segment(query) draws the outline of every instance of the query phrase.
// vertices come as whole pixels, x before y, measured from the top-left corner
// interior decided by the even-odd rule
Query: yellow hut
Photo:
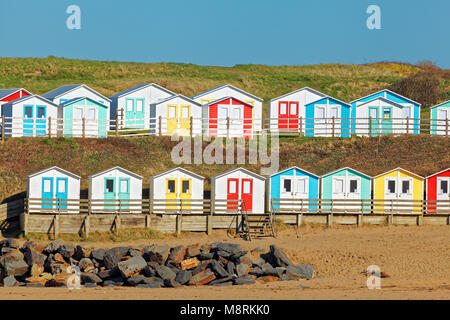
[[[416,201],[423,201],[424,186],[423,188],[424,178],[421,176],[401,168],[396,168],[376,176],[373,179],[373,185],[375,205],[375,213],[381,213],[385,212],[390,213],[419,213],[422,211],[420,202]]]

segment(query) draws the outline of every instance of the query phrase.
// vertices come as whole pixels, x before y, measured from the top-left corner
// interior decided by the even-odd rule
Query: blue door
[[[36,136],[45,136],[46,134],[46,127],[47,123],[46,118],[46,106],[44,105],[37,105],[36,108]]]
[[[23,111],[23,136],[33,136],[34,128],[34,123],[33,114],[34,106],[32,105],[25,105]]]
[[[48,178],[44,177],[43,179],[42,177],[42,194],[41,198],[44,199],[53,199],[53,178]],[[43,204],[41,208],[52,208],[52,204],[53,200],[42,200],[43,203],[49,203],[47,204]]]
[[[56,178],[56,199],[60,200],[59,202],[60,204],[59,208],[62,209],[67,209],[67,201],[61,201],[61,200],[68,199],[68,179],[66,178]]]

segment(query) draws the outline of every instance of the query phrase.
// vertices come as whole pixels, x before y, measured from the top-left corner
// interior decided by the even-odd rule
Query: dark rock
[[[137,274],[148,265],[142,256],[135,256],[131,258],[122,262],[118,263],[118,268],[121,273],[122,276],[126,278],[133,276]]]
[[[2,268],[5,276],[23,276],[27,272],[29,268],[28,264],[24,261],[24,257],[22,253],[21,253],[19,249],[15,249],[15,250],[8,253],[0,257],[0,265]]]
[[[88,258],[83,258],[79,261],[78,265],[81,271],[84,272],[90,272],[94,271],[95,268],[93,262]]]
[[[135,275],[137,276],[133,276],[127,279],[127,284],[133,286],[135,286],[141,283],[143,283],[145,277],[142,275]]]
[[[109,269],[105,270],[99,271],[97,275],[101,278],[104,279],[110,278],[111,277],[115,277],[119,275],[120,273],[118,269]]]
[[[269,270],[274,268],[273,267],[272,265],[268,263],[264,263],[264,264],[260,266],[263,271]]]
[[[12,251],[16,250],[15,248],[5,247],[1,248],[0,251],[1,255],[3,255]]]
[[[286,269],[278,267],[276,268],[271,268],[264,270],[264,276],[272,276],[281,277],[285,270]]]
[[[3,279],[3,285],[6,287],[10,287],[18,285],[18,282],[14,276],[8,276]]]
[[[250,269],[249,265],[240,263],[242,264],[240,264],[236,265],[236,272],[238,276],[242,276],[249,273]]]
[[[4,247],[16,249],[19,248],[19,244],[17,240],[13,238],[8,238],[1,241],[0,242],[0,247]]]
[[[75,247],[71,246],[73,245],[63,244],[58,249],[58,253],[59,253],[65,258],[69,258],[73,256],[75,252]]]
[[[183,246],[177,246],[171,250],[168,260],[172,263],[176,265],[180,264],[184,259],[186,252],[186,248]]]
[[[192,270],[192,274],[195,275],[201,272],[206,270],[206,269],[210,264],[213,260],[205,260],[201,262],[196,268]]]
[[[26,262],[29,266],[31,266],[35,264],[44,265],[46,258],[46,256],[40,253],[32,247],[31,246],[27,246],[23,248],[23,252],[24,258]]]
[[[186,251],[186,257],[189,258],[195,257],[201,253],[200,249],[200,245],[198,244],[195,244],[187,246]]]
[[[26,287],[44,287],[46,286],[42,283],[26,283]]]
[[[122,286],[124,282],[123,278],[119,277],[114,277],[116,278],[113,278],[106,280],[101,284],[104,286]]]
[[[214,285],[226,282],[229,282],[235,279],[237,277],[233,276],[227,276],[227,277],[219,279],[214,280],[209,283],[208,285]]]
[[[212,286],[221,287],[232,286],[233,284],[233,282],[232,281],[228,281],[226,282],[211,284],[212,283],[208,284]]]
[[[148,250],[148,252],[146,253],[148,257],[148,261],[152,261],[162,265],[165,264],[166,261],[169,255],[169,250],[170,250],[169,246],[165,245],[152,245]]]
[[[217,257],[223,257],[227,259],[229,259],[232,255],[233,254],[229,252],[224,250],[219,250],[215,251]]]
[[[146,266],[143,270],[144,275],[148,277],[152,277],[156,275],[156,271],[150,266]]]
[[[254,275],[258,277],[260,277],[264,275],[264,271],[260,270],[262,269],[256,268],[250,268],[249,273],[250,275]]]
[[[189,285],[203,285],[207,284],[212,281],[216,278],[213,272],[206,270],[193,275],[189,282]]]
[[[181,270],[176,274],[175,281],[183,285],[188,283],[190,280],[192,276],[192,272],[190,271]]]
[[[229,261],[227,265],[227,272],[231,275],[236,274],[236,268],[235,264],[231,261]]]
[[[211,249],[217,251],[225,251],[231,254],[237,254],[240,250],[241,252],[241,248],[239,244],[225,243],[220,242],[216,242],[216,243],[211,244]]]
[[[306,279],[311,280],[314,276],[314,268],[310,265],[300,265],[294,266],[296,265],[292,265],[287,267],[286,268],[286,275],[292,278],[302,279]]]
[[[96,249],[91,252],[91,257],[98,261],[103,261],[104,257],[106,253],[106,250],[104,249]]]
[[[166,266],[158,266],[155,270],[158,276],[164,280],[169,279],[175,279],[176,275],[171,269]]]
[[[142,284],[152,285],[156,288],[162,287],[164,284],[164,280],[160,279],[162,278],[154,277],[144,277]]]
[[[250,251],[252,252],[258,252],[263,253],[266,251],[264,249],[257,247],[259,248],[255,248]]]
[[[234,285],[243,285],[254,284],[256,282],[255,279],[252,278],[248,275],[243,276],[239,277],[234,280]]]
[[[273,258],[274,263],[279,267],[286,267],[293,264],[292,262],[285,253],[274,245],[271,245],[270,248],[270,252]]]
[[[211,269],[215,274],[217,278],[221,278],[228,277],[229,275],[229,273],[224,269],[220,263],[214,260],[210,263]]]
[[[96,288],[97,286],[97,284],[95,283],[85,283],[84,286],[86,288]]]
[[[236,253],[231,255],[230,258],[230,260],[232,260],[236,262],[240,262],[240,260],[239,259],[247,254],[247,251],[240,251]]]
[[[142,252],[140,250],[131,248],[128,253],[131,257],[138,256],[142,256]]]
[[[89,283],[100,283],[104,281],[94,273],[88,273],[82,272],[80,276],[81,280],[80,278],[82,284]]]
[[[202,246],[201,244],[200,251],[203,253],[209,253],[211,248],[212,247],[208,244],[203,244]]]
[[[50,253],[56,253],[60,247],[64,244],[63,240],[59,239],[51,242],[45,247],[44,252],[45,253],[49,254]]]
[[[89,258],[91,254],[92,250],[88,249],[81,245],[77,245],[75,248],[75,251],[73,255],[73,258],[77,260],[80,260],[84,258]]]
[[[106,252],[103,258],[103,262],[106,268],[108,269],[112,269],[116,267],[121,260],[122,256],[119,248],[113,248],[111,249],[106,251]]]
[[[164,281],[164,285],[165,287],[174,288],[181,287],[182,285],[173,279],[165,279]]]
[[[212,253],[201,252],[197,257],[197,259],[202,261],[203,260],[209,260],[213,258],[214,256],[214,254]]]

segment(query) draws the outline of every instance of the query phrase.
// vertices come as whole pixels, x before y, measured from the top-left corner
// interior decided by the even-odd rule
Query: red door
[[[239,179],[233,178],[228,178],[227,183],[227,209],[230,210],[237,210],[238,208],[239,190]]]
[[[298,125],[299,111],[299,103],[290,101],[280,101],[279,104],[278,121],[278,125],[279,129],[286,131],[298,131],[299,123]]]
[[[248,212],[252,212],[253,194],[253,180],[251,179],[242,179],[242,192],[241,196],[243,203],[243,209],[244,209]],[[245,203],[245,208],[244,206]]]

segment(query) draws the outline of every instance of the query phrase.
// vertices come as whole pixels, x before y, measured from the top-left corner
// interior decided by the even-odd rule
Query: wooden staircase
[[[252,214],[249,216],[245,206],[245,202],[243,202],[241,214],[242,218],[241,228],[244,239],[251,241],[252,238],[276,237],[276,229],[274,225],[274,220],[272,212],[267,213],[263,215],[254,215]]]

